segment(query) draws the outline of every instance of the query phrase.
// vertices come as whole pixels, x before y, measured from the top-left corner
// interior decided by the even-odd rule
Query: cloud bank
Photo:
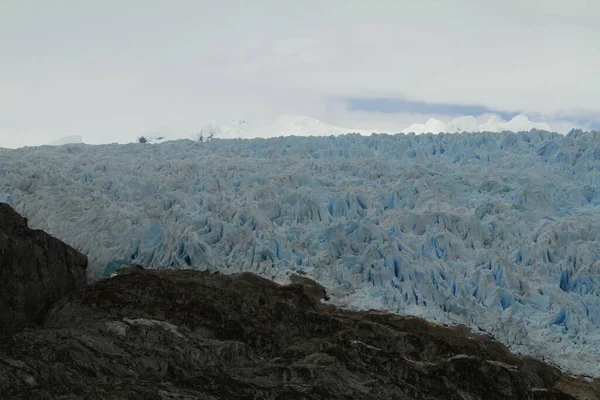
[[[83,2],[68,0],[56,3],[4,2],[0,5],[0,88],[0,146],[42,144],[66,135],[81,135],[92,144],[161,132],[191,132],[210,121],[237,110],[264,119],[274,119],[281,114],[306,115],[336,126],[399,131],[412,122],[479,114],[462,108],[466,105],[510,119],[518,114],[576,123],[580,125],[600,124],[600,81],[596,72],[600,69],[600,28],[594,16],[600,14],[600,3],[579,0],[569,1],[520,2],[512,0],[496,3],[461,0],[450,2],[385,2],[375,7],[362,1],[307,1],[296,4],[263,0],[214,2],[184,0],[167,4],[159,0]],[[409,102],[393,111],[364,107],[364,103],[378,99]],[[432,108],[431,104],[455,106],[454,115]]]

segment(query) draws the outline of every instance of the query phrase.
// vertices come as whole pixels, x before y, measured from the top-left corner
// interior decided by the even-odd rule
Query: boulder
[[[293,284],[297,284],[302,285],[304,293],[310,298],[317,302],[324,300],[326,301],[330,299],[327,295],[326,290],[323,286],[312,279],[307,277],[292,273],[290,276],[290,282]]]

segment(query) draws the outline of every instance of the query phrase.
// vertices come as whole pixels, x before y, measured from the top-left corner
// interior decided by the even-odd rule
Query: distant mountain
[[[285,136],[326,136],[333,135],[335,136],[348,133],[352,133],[369,134],[367,131],[341,127],[327,124],[316,119],[304,116],[287,115],[283,115],[272,121],[263,122],[254,120],[240,115],[236,115],[225,119],[212,121],[203,127],[201,131],[203,137],[205,138],[212,134],[217,138],[229,139],[238,138],[255,138],[253,137],[265,138]],[[196,140],[200,134],[194,134]]]
[[[453,120],[449,122],[446,126],[448,132],[474,132],[479,130],[479,125],[475,117],[471,116],[463,116],[465,117],[460,117]]]
[[[466,116],[457,118],[447,123],[431,117],[425,124],[417,123],[413,123],[401,132],[408,133],[414,132],[418,134],[423,133],[449,133],[472,132],[493,132],[510,131],[514,132],[527,131],[535,129],[550,131],[552,130],[550,125],[546,123],[534,122],[524,115],[518,115],[509,121],[506,121],[496,115],[492,115],[486,122],[479,124],[474,116]]]
[[[351,133],[368,134],[368,131],[345,128],[327,124],[313,118],[301,116],[283,115],[274,122],[271,127],[271,132],[273,136],[326,136],[333,135],[335,136],[343,134]]]
[[[75,135],[69,135],[71,136],[66,136],[56,140],[48,144],[49,145],[54,146],[58,146],[68,144],[78,144],[83,143],[83,139],[81,136]]]
[[[305,116],[285,114],[271,120],[258,120],[242,113],[233,113],[223,118],[213,120],[204,125],[200,130],[191,133],[191,138],[195,140],[208,140],[212,138],[225,139],[232,139],[241,138],[245,139],[296,136],[304,137],[313,136],[337,136],[352,133],[368,135],[377,130],[362,130],[328,124],[317,119]],[[445,122],[431,117],[426,123],[413,123],[401,132],[406,133],[449,133],[474,132],[529,131],[534,128],[541,130],[551,131],[550,125],[546,123],[532,122],[527,116],[519,115],[507,122],[496,115],[491,115],[487,121],[481,123],[473,116],[464,116]],[[145,136],[147,143],[161,143],[167,139]],[[174,135],[170,140],[181,138]]]
[[[367,130],[355,129],[351,127],[342,127],[326,123],[314,118],[304,116],[285,114],[274,119],[266,120],[257,119],[242,113],[233,113],[221,118],[216,119],[207,123],[199,129],[187,135],[170,134],[168,140],[166,137],[144,136],[145,142],[154,144],[178,139],[209,140],[213,138],[224,139],[238,139],[267,138],[296,136],[303,137],[336,136],[354,133],[365,135],[369,135],[373,132],[384,132],[376,129]],[[415,122],[401,132],[406,133],[449,133],[472,132],[530,131],[532,129],[551,131],[551,126],[546,123],[534,122],[524,115],[519,115],[507,122],[496,115],[491,115],[486,121],[482,122],[473,116],[463,116],[446,122],[431,117],[425,124]]]
[[[239,115],[235,115],[219,120],[214,120],[208,123],[197,133],[193,133],[193,139],[197,140],[201,137],[205,140],[213,137],[218,138],[225,139],[246,138],[254,136],[253,133],[257,130],[254,123],[248,118]]]

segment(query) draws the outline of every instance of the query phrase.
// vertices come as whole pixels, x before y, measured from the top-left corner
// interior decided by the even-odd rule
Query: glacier
[[[230,273],[248,270],[284,282],[291,271],[301,271],[326,286],[334,304],[354,309],[386,309],[397,313],[421,316],[438,323],[461,323],[489,334],[518,352],[539,356],[574,373],[600,377],[600,144],[600,132],[571,131],[567,136],[535,129],[528,132],[371,135],[215,140],[201,143],[183,139],[156,144],[97,145],[72,144],[0,150],[0,201],[9,203],[29,220],[30,226],[44,230],[89,255],[91,281],[109,275],[124,264],[135,263],[154,268],[192,268]]]

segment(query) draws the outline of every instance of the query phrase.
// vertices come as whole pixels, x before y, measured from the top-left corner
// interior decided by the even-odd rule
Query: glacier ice
[[[529,132],[422,135],[348,135],[333,137],[215,140],[209,142],[171,141],[151,146],[140,144],[90,146],[81,144],[8,150],[0,148],[0,201],[8,202],[29,219],[31,226],[45,230],[90,255],[90,278],[109,275],[126,262],[158,268],[200,268],[226,272],[251,271],[283,281],[291,270],[302,270],[326,286],[336,304],[357,309],[374,308],[421,316],[443,323],[462,323],[487,332],[518,351],[539,355],[572,371],[600,377],[600,166],[600,132],[573,131],[566,136],[533,129]]]

